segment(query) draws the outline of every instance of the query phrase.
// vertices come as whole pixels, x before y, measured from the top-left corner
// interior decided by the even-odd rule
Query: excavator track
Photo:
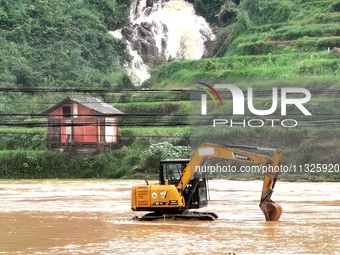
[[[143,221],[164,220],[196,220],[209,221],[213,221],[219,217],[214,213],[212,212],[206,212],[188,211],[190,212],[178,213],[149,213],[141,217],[136,216],[132,219],[134,220]]]

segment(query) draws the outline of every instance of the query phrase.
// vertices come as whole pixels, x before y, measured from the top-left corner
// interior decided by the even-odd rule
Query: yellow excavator
[[[201,169],[209,159],[216,158],[253,163],[266,167],[261,197],[259,206],[264,214],[266,221],[278,221],[282,213],[282,209],[280,205],[271,200],[271,196],[280,171],[277,171],[282,163],[283,156],[278,148],[271,157],[269,156],[252,153],[239,149],[261,149],[257,148],[244,146],[224,146],[217,144],[206,143],[199,146],[194,152],[191,159],[183,159],[163,160],[160,162],[159,177],[159,184],[151,184],[150,186],[146,180],[146,185],[133,186],[131,194],[131,209],[134,211],[152,211],[141,217],[136,217],[133,219],[142,220],[167,219],[185,219],[214,220],[219,217],[215,213],[211,212],[190,211],[190,209],[195,209],[204,207],[208,205],[209,193],[207,177],[207,173]]]

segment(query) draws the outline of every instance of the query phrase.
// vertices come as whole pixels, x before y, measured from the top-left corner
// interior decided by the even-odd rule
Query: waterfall
[[[160,62],[182,59],[200,59],[205,54],[205,44],[210,41],[214,40],[214,34],[205,19],[195,14],[195,10],[191,4],[182,0],[134,0],[130,8],[130,25],[119,30],[110,33],[117,38],[123,37],[127,42],[128,46],[128,50],[133,59],[127,68],[132,76],[135,83],[139,85],[149,78],[149,69],[154,65]]]

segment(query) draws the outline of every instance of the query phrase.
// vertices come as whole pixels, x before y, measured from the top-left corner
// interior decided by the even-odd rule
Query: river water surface
[[[142,254],[301,254],[340,254],[340,183],[290,183],[278,182],[273,195],[273,200],[280,203],[283,209],[283,213],[279,222],[265,222],[264,217],[258,206],[262,185],[261,181],[232,181],[218,180],[210,181],[210,204],[202,211],[213,211],[219,215],[219,219],[213,222],[191,221],[169,221],[141,222],[128,220],[134,215],[140,216],[144,213],[130,211],[130,187],[138,184],[145,185],[144,181],[133,180],[16,180],[12,181],[2,180],[0,184],[0,254]]]

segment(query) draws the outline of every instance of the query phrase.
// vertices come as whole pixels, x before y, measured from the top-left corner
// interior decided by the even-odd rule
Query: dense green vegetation
[[[123,66],[128,57],[125,51],[125,44],[116,40],[107,32],[119,28],[126,23],[129,5],[130,1],[112,0],[97,1],[93,0],[62,1],[32,0],[19,1],[13,0],[0,0],[0,81],[1,87],[21,86],[26,87],[104,87],[108,88],[115,87],[129,87],[131,83]]]
[[[136,177],[137,174],[144,175],[155,176],[158,170],[158,166],[157,162],[165,157],[187,158],[190,150],[188,146],[175,146],[168,142],[154,143],[149,143],[156,140],[154,138],[150,142],[146,139],[136,138],[130,146],[124,146],[118,149],[99,154],[87,155],[77,155],[70,153],[64,153],[42,150],[2,150],[0,154],[0,174],[1,178],[35,179],[44,178],[118,178],[123,177],[127,178]]]
[[[240,2],[240,0],[232,0],[228,1],[222,0],[188,0],[188,2],[192,3],[197,13],[205,18],[209,23],[223,25],[230,23],[235,17],[236,13],[236,7]]]
[[[2,167],[0,169],[0,176],[3,178],[22,178],[28,179],[51,178],[118,178],[124,176],[127,170],[126,167],[131,167],[131,164],[124,163],[119,159],[124,152],[118,150],[113,153],[106,153],[95,155],[86,155],[85,157],[81,157],[67,153],[59,153],[48,151],[19,151],[21,150],[12,151],[6,150],[1,153],[0,159]]]

